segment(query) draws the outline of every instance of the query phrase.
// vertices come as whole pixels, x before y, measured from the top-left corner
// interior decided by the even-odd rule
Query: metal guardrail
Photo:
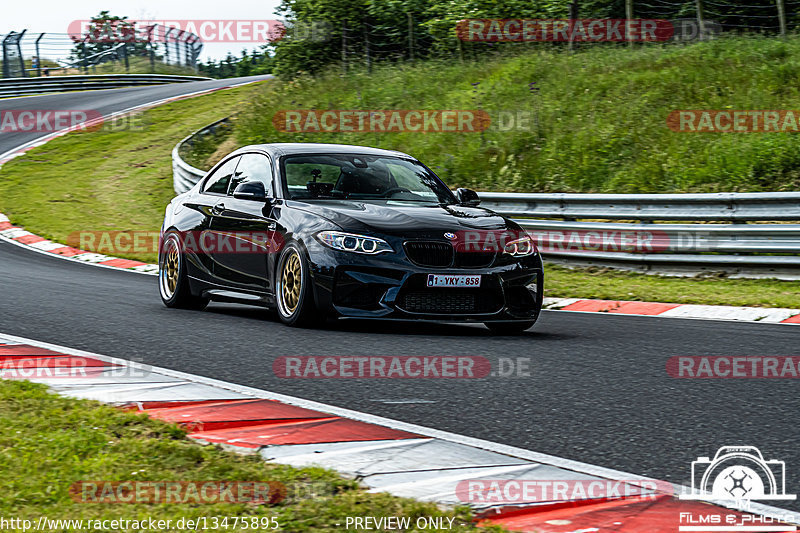
[[[179,152],[180,143],[173,148],[172,155],[173,177],[173,187],[177,194],[180,194],[187,191],[205,175],[205,172],[192,166],[187,163],[180,157]]]
[[[23,96],[33,94],[65,92],[72,91],[106,89],[150,85],[199,81],[205,81],[213,78],[178,75],[135,74],[113,74],[109,75],[86,75],[60,76],[33,78],[12,78],[0,79],[0,97]]]
[[[521,225],[535,240],[546,260],[567,265],[606,267],[672,275],[694,275],[706,273],[723,273],[731,277],[771,278],[800,280],[800,223],[785,223],[800,220],[800,192],[774,193],[645,194],[566,194],[481,192],[481,205],[511,218]],[[223,119],[192,134],[176,145],[172,152],[174,187],[179,194],[190,189],[206,173],[182,161],[180,154],[182,145],[211,133],[228,119]],[[673,223],[676,221],[699,221],[716,223]]]
[[[507,216],[513,217],[518,216],[543,218],[628,220],[651,221],[726,221],[737,222],[774,220],[800,220],[800,192],[772,193],[714,193],[692,194],[585,194],[561,193],[550,194],[538,193],[501,193],[487,192],[481,194],[482,204]]]
[[[188,136],[182,140],[174,147],[172,152],[173,174],[173,187],[176,193],[180,194],[187,191],[203,177],[206,172],[190,165],[183,160],[181,155],[183,151],[204,137],[215,134],[221,127],[228,127],[230,123],[231,117],[226,117],[206,126]]]
[[[617,223],[523,219],[514,218],[536,241],[545,258],[552,261],[577,266],[599,266],[676,275],[694,275],[712,272],[721,272],[733,277],[800,279],[800,224],[655,224]]]

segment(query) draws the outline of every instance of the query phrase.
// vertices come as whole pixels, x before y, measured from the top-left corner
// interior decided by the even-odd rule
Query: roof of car
[[[275,156],[280,156],[296,154],[350,154],[373,155],[412,157],[407,154],[397,151],[387,150],[363,146],[339,144],[307,143],[271,143],[246,146],[239,149],[235,152],[241,152],[255,150],[259,150],[267,152]]]

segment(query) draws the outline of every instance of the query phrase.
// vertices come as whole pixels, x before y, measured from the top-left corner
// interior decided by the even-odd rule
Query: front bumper
[[[541,259],[539,254],[498,266],[466,269],[419,267],[401,257],[384,254],[377,256],[363,256],[319,248],[309,255],[317,307],[333,316],[455,322],[480,322],[535,321],[541,311],[543,291],[543,275]],[[425,285],[428,274],[465,275],[481,275],[481,286],[477,288],[430,288]]]

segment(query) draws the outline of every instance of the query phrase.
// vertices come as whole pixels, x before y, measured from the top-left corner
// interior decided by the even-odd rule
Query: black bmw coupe
[[[225,157],[189,191],[174,198],[167,208],[161,232],[159,286],[161,298],[168,307],[202,309],[212,300],[252,304],[275,308],[280,319],[288,325],[305,325],[325,317],[347,317],[454,322],[481,322],[497,333],[518,333],[534,325],[542,306],[543,274],[541,258],[532,240],[516,223],[479,206],[478,194],[468,189],[458,189],[455,194],[426,166],[405,153],[357,146],[297,143],[246,146]]]

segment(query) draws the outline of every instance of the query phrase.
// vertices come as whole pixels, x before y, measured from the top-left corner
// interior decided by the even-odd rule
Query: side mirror
[[[456,197],[459,204],[463,206],[471,207],[475,207],[480,204],[480,200],[478,194],[473,190],[466,188],[458,188],[456,191]]]
[[[266,202],[267,198],[266,192],[263,182],[252,181],[239,184],[234,190],[233,197],[237,199]]]

